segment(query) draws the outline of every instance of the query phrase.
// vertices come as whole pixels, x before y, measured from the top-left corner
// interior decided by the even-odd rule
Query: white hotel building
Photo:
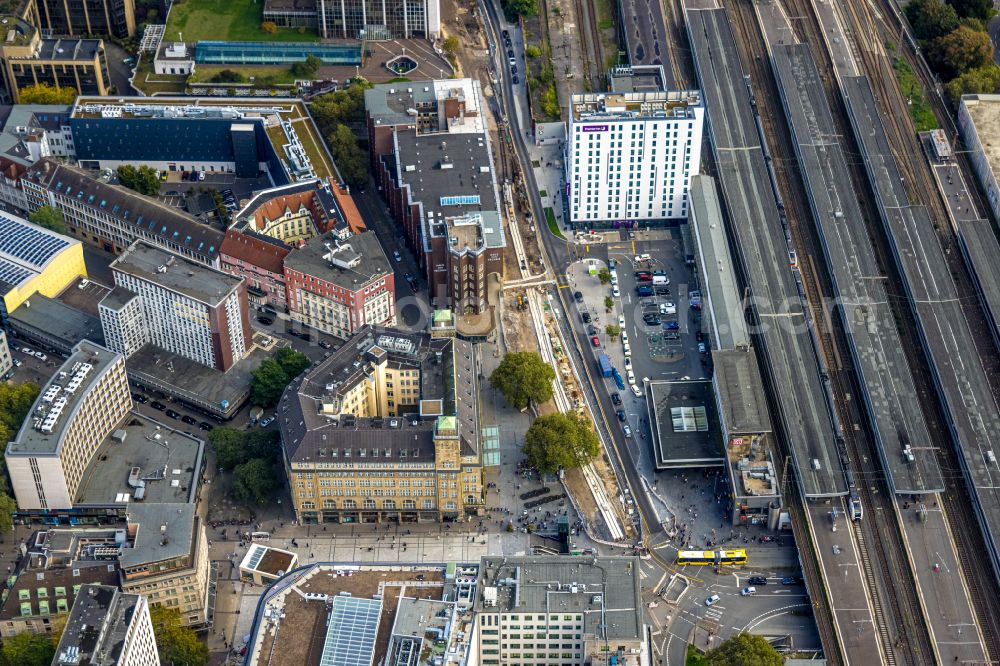
[[[566,151],[567,177],[570,220],[576,227],[602,227],[641,224],[688,217],[688,190],[691,176],[699,174],[704,109],[699,91],[583,94],[573,95]]]

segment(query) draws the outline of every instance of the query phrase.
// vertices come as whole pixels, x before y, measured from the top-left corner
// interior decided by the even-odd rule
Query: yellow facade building
[[[37,292],[48,297],[55,297],[78,278],[86,276],[82,244],[77,240],[55,233],[21,218],[5,213],[0,213],[0,291],[2,295],[2,307],[6,313],[12,312]]]
[[[478,411],[478,386],[473,345],[456,338],[366,325],[335,353],[290,386],[281,399],[276,414],[281,430],[285,465],[297,517],[303,523],[336,522],[380,522],[455,521],[483,513],[483,482]]]

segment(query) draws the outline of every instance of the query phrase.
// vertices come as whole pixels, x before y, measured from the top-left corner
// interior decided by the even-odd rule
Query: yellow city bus
[[[709,566],[720,565],[740,565],[748,563],[746,551],[742,549],[736,550],[702,551],[678,551],[677,558],[677,565],[684,565]]]

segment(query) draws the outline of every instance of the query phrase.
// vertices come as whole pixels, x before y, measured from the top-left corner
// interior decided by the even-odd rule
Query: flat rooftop
[[[121,593],[116,587],[89,584],[82,587],[77,595],[56,652],[56,664],[83,664],[98,666],[117,663],[125,646],[129,628],[140,599],[139,595]]]
[[[523,613],[583,613],[585,634],[613,640],[641,640],[643,628],[643,603],[640,590],[639,557],[602,557],[528,556],[510,557],[496,556],[482,558],[474,608],[476,612]],[[485,600],[489,589],[495,590],[496,601],[494,606]]]
[[[165,561],[190,556],[195,538],[196,512],[194,503],[173,504],[151,503],[133,503],[128,507],[127,517],[129,525],[138,525],[132,547],[123,549],[119,559],[120,566],[125,570],[151,563]]]
[[[263,573],[272,576],[279,576],[290,571],[297,560],[297,555],[292,552],[263,545],[256,542],[250,546],[239,568]]]
[[[0,622],[26,616],[51,616],[57,613],[68,612],[74,606],[78,591],[76,586],[81,585],[93,584],[116,586],[120,584],[118,564],[113,561],[92,562],[89,566],[82,566],[51,568],[39,570],[27,569],[18,574],[0,608]]]
[[[611,70],[610,81],[612,92],[617,93],[650,92],[657,92],[666,91],[668,87],[666,75],[662,65],[638,65],[636,66],[625,66],[617,67]]]
[[[401,597],[440,600],[445,592],[444,568],[430,565],[392,566],[339,565],[334,563],[322,563],[302,572],[294,584],[282,586],[280,581],[269,589],[261,606],[266,614],[269,608],[281,608],[281,619],[262,621],[258,615],[258,632],[251,640],[251,651],[246,662],[250,666],[320,666],[326,643],[329,612],[324,599],[311,600],[304,597],[308,594],[336,596],[346,594],[357,601],[368,600],[381,593],[381,606],[379,610],[372,661],[367,663],[379,664],[386,656],[397,611],[397,603]],[[277,624],[277,632],[272,629]]]
[[[994,178],[1000,180],[1000,143],[989,139],[1000,135],[1000,95],[994,94],[978,94],[976,95],[963,95],[961,100],[962,104],[966,109],[977,133],[980,138],[980,146],[993,174]]]
[[[721,422],[729,436],[760,434],[772,431],[763,384],[756,356],[753,351],[749,350],[712,350],[714,374],[713,379],[721,408]]]
[[[36,293],[9,315],[9,319],[17,326],[30,331],[36,331],[48,337],[53,337],[63,342],[68,348],[80,342],[86,340],[101,344],[105,343],[102,326],[99,318],[44,295]]]
[[[689,192],[690,214],[688,223],[694,232],[699,252],[700,277],[703,281],[705,302],[712,321],[712,333],[715,337],[714,349],[750,348],[751,340],[744,313],[744,305],[729,247],[729,242],[714,178],[702,175],[692,176]]]
[[[315,237],[303,245],[291,251],[284,259],[284,266],[289,269],[322,279],[350,291],[357,291],[374,281],[392,274],[393,270],[374,232],[369,231],[350,236],[345,240],[339,240],[328,233]]]
[[[437,125],[425,131],[442,131],[452,134],[465,132],[476,133],[485,133],[484,112],[479,82],[469,78],[380,84],[366,90],[364,100],[366,111],[376,125],[415,125],[416,117],[411,110],[418,109],[424,112],[430,110],[437,115],[439,101],[446,99],[461,100],[465,106],[464,122],[445,123],[444,119],[440,117]]]
[[[67,428],[84,399],[103,376],[122,356],[86,340],[80,343],[51,379],[46,383],[19,431],[16,439],[7,445],[7,455],[58,455]]]
[[[128,359],[127,368],[130,380],[166,388],[171,395],[196,404],[219,406],[224,399],[231,406],[241,404],[248,398],[251,375],[270,354],[256,347],[225,372],[204,365],[151,344],[146,344]]]
[[[102,40],[96,39],[84,39],[68,37],[42,39],[32,59],[41,60],[85,62],[93,61],[99,52],[103,50]]]
[[[201,302],[211,307],[219,306],[242,282],[242,278],[209,267],[171,252],[142,240],[137,240],[110,265],[112,270],[131,275]]]
[[[683,91],[614,92],[608,93],[585,93],[572,95],[570,104],[573,122],[598,123],[602,120],[625,121],[636,121],[671,118],[680,119],[689,119],[695,117],[694,109],[702,107],[701,93],[696,90]]]
[[[184,503],[193,501],[203,460],[204,442],[177,430],[173,430],[137,413],[130,413],[103,443],[94,455],[83,476],[74,501],[75,507],[118,507],[133,504],[139,501],[155,503]]]
[[[679,381],[657,381],[647,382],[646,401],[651,416],[652,432],[651,444],[657,469],[689,467],[720,466],[725,464],[726,459],[722,441],[721,427],[716,409],[712,382],[695,380]]]

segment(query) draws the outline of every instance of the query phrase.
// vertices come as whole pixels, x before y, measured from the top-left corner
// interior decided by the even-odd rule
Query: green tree
[[[350,85],[335,92],[318,96],[309,104],[309,110],[321,132],[325,135],[334,130],[337,125],[345,123],[360,123],[364,118],[364,91],[372,87],[370,83],[363,79],[355,79]]]
[[[216,454],[216,461],[218,466],[228,471],[245,462],[249,459],[246,448],[244,431],[230,427],[218,427],[209,432],[208,438]]]
[[[26,631],[12,637],[4,638],[2,648],[0,652],[0,666],[49,666],[54,658],[58,639],[54,643],[52,635],[46,634],[35,634]]]
[[[460,44],[459,40],[456,36],[452,35],[445,38],[442,43],[442,49],[449,58],[456,57]]]
[[[917,39],[924,41],[930,41],[949,33],[958,27],[959,23],[958,15],[953,7],[942,0],[913,0],[906,5],[905,13]]]
[[[537,0],[506,0],[503,4],[504,13],[508,21],[514,21],[519,17],[531,17],[537,15],[539,10]]]
[[[544,473],[552,473],[562,469],[572,469],[587,464],[599,454],[600,446],[597,436],[586,421],[575,413],[558,413],[537,418],[527,431],[522,449],[530,464]]]
[[[603,284],[608,284],[611,280],[611,276],[610,271],[606,269],[602,269],[598,274],[598,277],[602,285]]]
[[[928,51],[928,58],[933,68],[945,79],[949,80],[966,71],[984,66],[991,61],[992,53],[992,46],[988,34],[976,31],[966,26],[960,26],[950,33],[935,40]]]
[[[489,379],[491,387],[501,392],[508,404],[518,409],[525,409],[530,402],[541,404],[551,399],[553,391],[552,383],[555,378],[555,369],[550,365],[546,364],[538,354],[533,352],[515,352],[506,354],[496,369],[492,373]]]
[[[278,31],[278,27],[275,22],[266,21],[261,23],[260,27],[263,32],[269,35],[275,35]]]
[[[367,161],[364,154],[358,146],[356,137],[349,127],[345,125],[338,125],[333,132],[329,133],[326,138],[335,163],[344,181],[349,185],[355,187],[362,187],[367,183],[368,169]]]
[[[17,508],[16,501],[5,492],[0,492],[0,534],[5,534],[13,531],[13,514]]]
[[[621,333],[621,327],[617,324],[608,324],[605,330],[607,334],[611,340],[615,340]]]
[[[251,373],[250,398],[252,404],[266,408],[276,405],[282,393],[291,380],[278,362],[272,358],[264,360],[258,368]]]
[[[542,110],[551,118],[558,119],[561,117],[561,111],[558,102],[557,90],[553,82],[547,86],[541,97]]]
[[[248,459],[261,459],[271,463],[277,462],[280,452],[280,432],[275,429],[256,428],[245,432],[244,447]]]
[[[30,214],[28,219],[34,223],[60,234],[66,234],[67,230],[62,211],[46,204]]]
[[[38,386],[30,382],[12,385],[0,384],[0,441],[7,442],[12,440],[24,421],[40,391]]]
[[[72,104],[78,95],[78,91],[72,87],[61,87],[57,88],[48,84],[43,83],[37,85],[27,86],[20,89],[18,96],[18,102],[22,104],[43,104],[66,105]]]
[[[206,666],[210,660],[207,646],[199,640],[198,636],[193,629],[182,626],[180,613],[178,609],[158,605],[150,607],[150,614],[160,660],[161,664],[171,664],[189,666]]]
[[[614,299],[610,296],[606,296],[604,300],[604,304],[608,312],[610,312],[614,305]]]
[[[284,371],[290,380],[293,379],[303,372],[311,363],[307,356],[289,347],[283,347],[275,353],[274,358]]]
[[[976,18],[987,22],[996,13],[994,9],[992,0],[949,0],[960,17],[967,17]]]
[[[314,55],[310,53],[304,61],[294,63],[290,68],[293,75],[299,78],[308,79],[314,78],[322,65],[322,60]]]
[[[235,468],[233,483],[233,492],[242,502],[262,504],[267,501],[277,484],[272,464],[260,458],[254,458],[245,463],[240,465]]]
[[[963,94],[1000,93],[1000,67],[993,63],[987,65],[964,72],[946,84],[947,94],[954,104],[958,104]]]
[[[708,666],[782,666],[783,658],[770,644],[764,637],[745,633],[741,633],[724,641],[717,647],[706,653],[704,663]]]
[[[528,45],[525,49],[525,53],[528,57],[533,58],[537,58],[541,56],[541,50],[538,46],[534,45]]]
[[[158,172],[150,166],[144,165],[138,167],[128,164],[118,166],[117,171],[118,181],[122,186],[148,196],[156,196],[159,192],[161,183]]]

